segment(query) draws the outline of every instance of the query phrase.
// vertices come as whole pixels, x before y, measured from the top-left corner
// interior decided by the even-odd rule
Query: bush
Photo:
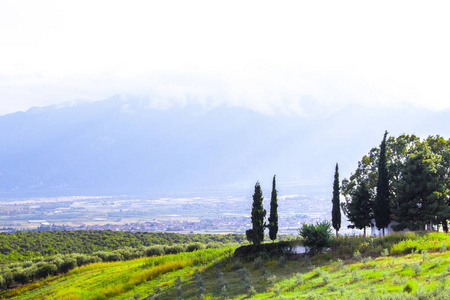
[[[161,245],[155,245],[153,246],[152,246],[145,248],[144,252],[145,256],[149,257],[154,256],[161,256],[165,254],[164,247]]]
[[[236,249],[234,253],[234,256],[246,261],[252,261],[260,257],[263,259],[266,258],[274,258],[284,256],[290,256],[295,245],[295,242],[289,241],[278,241],[280,242],[255,245],[248,245],[242,246]]]
[[[331,237],[332,236],[331,223],[327,221],[319,222],[315,224],[304,224],[299,230],[299,234],[303,239],[303,245],[308,248],[310,252],[315,253],[319,252],[325,248],[328,248],[332,246]]]
[[[140,251],[136,251],[136,249],[134,249],[127,247],[128,248],[124,248],[116,250],[113,252],[120,254],[123,258],[123,260],[129,260],[137,258],[139,258],[141,255]]]
[[[2,272],[3,282],[3,286],[8,289],[13,282],[13,276],[12,272],[8,270],[9,271],[6,271]]]
[[[21,269],[17,269],[13,274],[13,280],[18,283],[25,284],[29,282],[30,278],[30,274],[28,274],[27,270]]]
[[[185,251],[185,247],[181,245],[175,245],[171,246],[165,246],[164,248],[165,254],[177,254]]]
[[[66,257],[63,262],[58,268],[59,272],[64,273],[66,273],[71,270],[77,267],[77,261],[75,258],[67,257]]]
[[[203,245],[199,243],[192,243],[194,244],[189,244],[186,248],[186,252],[191,252],[203,249],[205,248],[204,245]]]
[[[36,271],[36,277],[39,278],[44,278],[50,275],[56,275],[58,270],[57,266],[55,264],[46,262],[48,263],[43,263]]]
[[[76,260],[76,262],[77,266],[81,266],[92,263],[97,262],[101,262],[102,260],[97,256],[91,256],[83,254],[77,254],[70,256]]]
[[[98,252],[95,252],[91,255],[99,257],[103,262],[107,262],[120,261],[124,259],[122,255],[120,253],[114,252],[96,251]]]
[[[353,258],[358,261],[361,261],[362,260],[362,256],[359,250],[356,250],[353,254]]]

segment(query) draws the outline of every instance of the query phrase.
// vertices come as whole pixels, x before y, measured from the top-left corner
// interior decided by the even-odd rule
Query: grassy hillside
[[[293,256],[289,258],[260,257],[253,260],[237,259],[233,254],[235,248],[207,249],[158,257],[142,258],[129,261],[90,264],[75,269],[64,275],[52,276],[44,280],[31,283],[1,293],[0,298],[13,299],[131,299],[199,299],[200,295],[205,299],[336,299],[449,299],[450,257],[450,237],[442,232],[424,235],[412,234],[375,239],[346,238],[346,245],[342,244],[331,252],[319,254],[313,257]],[[374,251],[381,241],[394,240],[391,246],[378,253]],[[342,250],[346,246],[350,249],[354,245],[358,245],[360,249],[347,256]]]

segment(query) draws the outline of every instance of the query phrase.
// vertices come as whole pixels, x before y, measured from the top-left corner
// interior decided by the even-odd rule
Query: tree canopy
[[[382,142],[379,147],[372,148],[358,163],[357,169],[347,178],[342,181],[341,191],[346,200],[342,205],[344,213],[355,228],[365,227],[367,215],[356,219],[358,207],[362,206],[369,210],[371,217],[375,218],[377,228],[385,228],[393,219],[400,224],[392,228],[396,230],[408,229],[424,229],[427,223],[429,229],[442,223],[444,230],[448,230],[447,222],[450,218],[449,204],[450,176],[450,141],[440,136],[430,136],[423,140],[414,135],[401,135],[397,137],[388,137],[386,132]]]

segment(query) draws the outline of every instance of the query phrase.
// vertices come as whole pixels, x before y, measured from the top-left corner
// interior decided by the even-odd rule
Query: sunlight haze
[[[275,111],[304,114],[304,101],[310,101],[329,109],[353,103],[375,106],[394,106],[411,105],[436,110],[450,108],[448,84],[450,80],[450,42],[447,36],[450,25],[445,2],[379,1],[372,3],[357,1],[276,1],[125,1],[1,1],[0,6],[0,115],[37,106],[42,106],[76,100],[101,100],[116,94],[128,93],[183,100],[187,97],[203,103],[212,101],[251,108],[268,113]]]

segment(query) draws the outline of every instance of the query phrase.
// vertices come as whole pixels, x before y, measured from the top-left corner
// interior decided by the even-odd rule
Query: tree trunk
[[[385,234],[385,228],[382,228],[383,236],[384,238]]]
[[[448,225],[447,220],[444,220],[442,223],[443,231],[446,233],[448,233]]]
[[[364,227],[364,239],[366,236],[366,227]]]
[[[338,236],[338,229],[336,229],[336,239]]]

